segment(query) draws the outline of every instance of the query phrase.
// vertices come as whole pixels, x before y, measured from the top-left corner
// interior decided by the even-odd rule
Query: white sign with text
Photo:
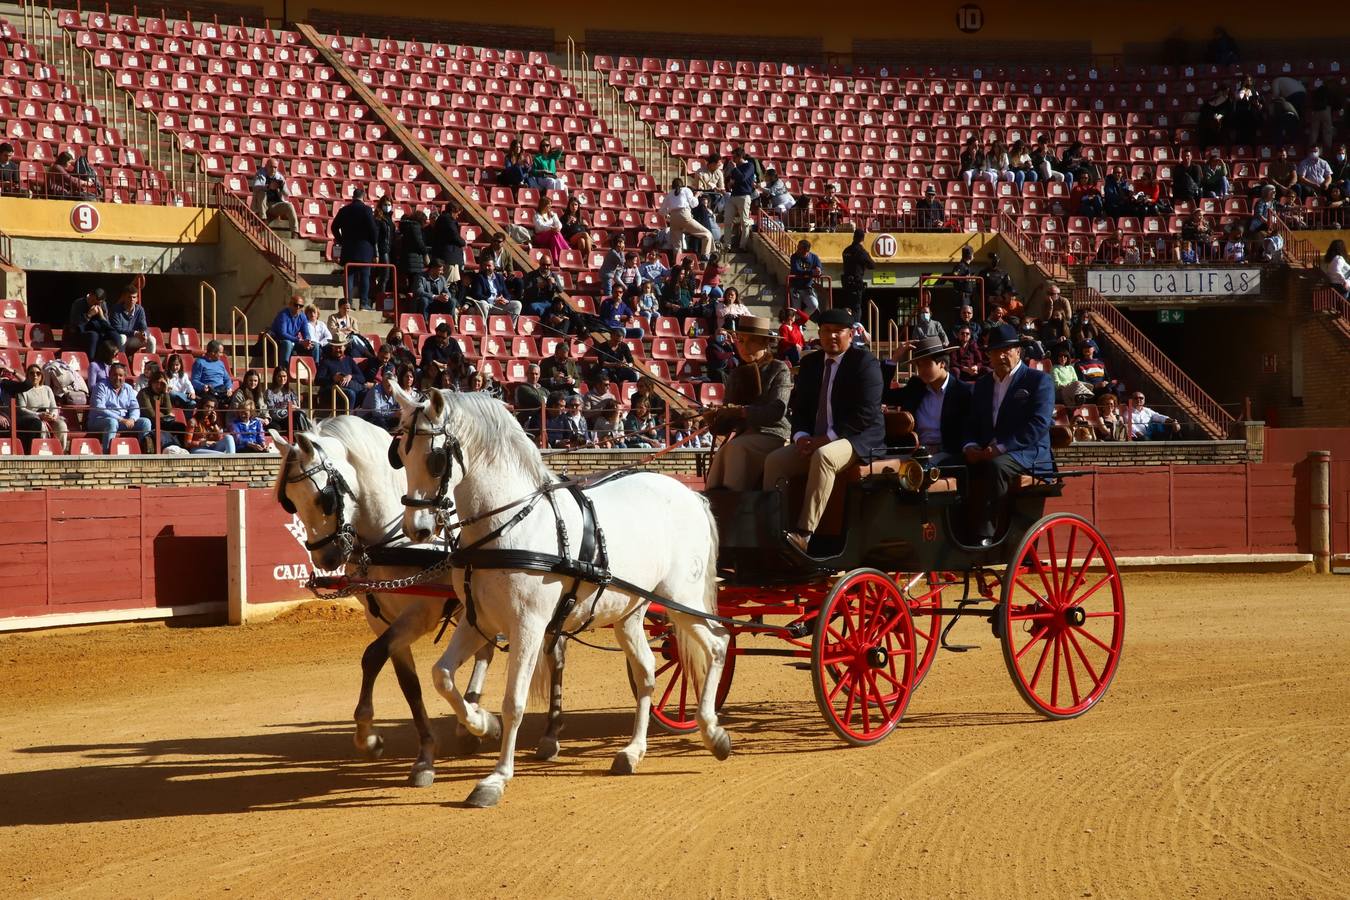
[[[1087,285],[1107,297],[1183,297],[1260,295],[1261,291],[1261,272],[1259,268],[1235,268],[1209,269],[1181,267],[1165,269],[1139,269],[1117,268],[1088,270]]]

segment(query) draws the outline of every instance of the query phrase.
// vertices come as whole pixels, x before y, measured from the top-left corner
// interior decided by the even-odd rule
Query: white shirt
[[[1306,87],[1300,80],[1287,76],[1281,76],[1274,79],[1271,86],[1271,95],[1278,98],[1286,98],[1301,93],[1306,93]]]
[[[1332,283],[1344,289],[1350,286],[1350,266],[1345,257],[1338,255],[1323,263],[1322,269]]]
[[[534,230],[536,234],[544,232],[551,229],[561,231],[561,223],[559,218],[556,213],[550,212],[545,214],[536,213],[534,217]]]
[[[1299,177],[1320,185],[1333,174],[1328,162],[1319,156],[1310,155],[1299,163],[1296,170]]]
[[[323,347],[330,343],[333,339],[333,335],[325,323],[321,320],[317,320],[308,322],[311,338],[318,346]]]
[[[1146,437],[1148,433],[1148,425],[1156,423],[1162,423],[1166,421],[1167,417],[1154,411],[1147,407],[1141,407],[1125,410],[1125,417],[1130,426],[1132,436],[1136,438]]]
[[[1001,407],[1014,377],[1023,366],[1020,360],[1002,381],[995,376],[994,381],[992,399],[992,420],[996,425]],[[1006,452],[1004,446],[995,442],[994,446],[1001,453]],[[968,442],[964,448],[979,447],[975,442]]]
[[[922,445],[931,449],[940,447],[942,443],[941,432],[941,420],[945,395],[951,377],[949,374],[937,389],[925,384],[922,398],[914,415],[916,432]]]
[[[826,434],[832,441],[839,439],[834,427],[832,403],[832,393],[833,383],[840,367],[840,362],[844,353],[833,356],[826,354],[824,367],[827,372],[822,389],[826,405],[826,417],[827,429]],[[811,437],[811,433],[800,431],[793,434],[793,440],[803,437]],[[833,361],[833,365],[828,365],[829,361]]]
[[[679,210],[692,210],[697,204],[697,199],[689,188],[684,187],[668,192],[662,201],[660,211],[664,214],[668,215],[672,212]]]

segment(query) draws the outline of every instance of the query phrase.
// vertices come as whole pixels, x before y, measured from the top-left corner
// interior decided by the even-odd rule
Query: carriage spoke
[[[1010,614],[1009,619],[1013,621],[1038,620],[1052,619],[1055,613],[1045,610],[1035,612]],[[1023,607],[1027,609],[1033,607]]]
[[[1053,588],[1048,580],[1044,567],[1039,558],[1039,554],[1036,554],[1033,548],[1031,560],[1033,562],[1035,571],[1045,588],[1046,595],[1043,601],[1049,606],[1053,608],[1058,608],[1058,603],[1055,601]]]
[[[856,687],[851,670],[846,672],[840,681],[840,687],[847,681],[850,685],[850,689],[847,693],[847,701],[842,721],[846,724],[852,721],[854,705],[857,694]]]
[[[1037,664],[1031,680],[1029,684],[1030,688],[1034,691],[1037,683],[1043,671],[1043,667],[1049,652],[1050,646],[1050,640],[1045,640],[1041,655]],[[1028,646],[1045,637],[1045,635],[1041,635],[1032,639]]]
[[[861,673],[856,677],[855,681],[861,701],[860,709],[863,728],[864,733],[870,732],[871,728],[869,710],[869,698],[870,694],[865,673]]]
[[[1043,631],[1039,633],[1033,633],[1025,645],[1014,654],[1014,659],[1020,661],[1023,655],[1025,655],[1026,651],[1039,641],[1046,638],[1047,633]]]
[[[1119,617],[1120,612],[1115,610],[1107,610],[1109,611],[1104,611],[1085,613],[1085,618],[1095,618],[1106,617],[1115,618]]]
[[[1065,592],[1066,603],[1071,601],[1074,597],[1077,590],[1082,584],[1088,568],[1098,549],[1098,545],[1095,542],[1089,549],[1080,568],[1075,575],[1073,583]]]
[[[827,696],[827,700],[832,703],[837,696],[840,690],[844,687],[847,682],[847,671],[838,677],[833,687],[829,692]]]
[[[843,650],[837,653],[826,655],[822,657],[822,664],[829,666],[837,666],[846,664],[856,657],[856,652],[849,650]]]
[[[1080,701],[1080,695],[1077,687],[1076,680],[1072,658],[1068,651],[1068,645],[1063,632],[1059,632],[1056,636],[1057,643],[1062,647],[1065,667],[1068,678],[1075,707]]]
[[[1053,642],[1054,647],[1053,654],[1051,686],[1051,693],[1050,706],[1058,706],[1059,672],[1060,648],[1057,640]]]
[[[1090,589],[1077,598],[1077,605],[1081,606],[1104,585],[1111,582],[1114,576],[1112,572],[1108,572],[1105,576]]]
[[[885,698],[877,684],[875,675],[869,673],[868,679],[873,693],[873,699],[882,717],[880,724],[884,725],[886,721],[890,719],[892,715],[892,711],[888,709],[885,703]]]
[[[1048,548],[1048,557],[1051,569],[1051,581],[1053,594],[1057,599],[1060,592],[1059,576],[1060,572],[1059,564],[1054,537],[1054,527],[1052,526],[1045,530],[1044,534]]]
[[[1018,575],[1014,580],[1015,585],[1019,586],[1029,594],[1039,603],[1046,606],[1053,606],[1050,602],[1039,594],[1033,589]]]
[[[1101,679],[1097,675],[1072,630],[1064,632],[1069,641],[1073,646],[1079,658],[1093,682],[1094,686],[1100,683]]]
[[[1083,636],[1109,654],[1114,654],[1114,650],[1110,646],[1103,642],[1097,637],[1080,626],[1073,626],[1072,630]]]
[[[654,671],[654,677],[658,677],[677,664],[677,660],[668,660],[661,666]]]

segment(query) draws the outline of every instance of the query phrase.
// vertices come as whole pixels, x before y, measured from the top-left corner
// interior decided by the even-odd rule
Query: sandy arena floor
[[[724,719],[736,742],[731,759],[720,764],[693,742],[656,733],[638,776],[617,779],[604,774],[632,724],[620,657],[577,648],[569,662],[564,756],[555,765],[521,761],[501,808],[478,812],[457,805],[491,766],[488,755],[443,761],[429,790],[404,787],[415,739],[392,675],[385,673],[376,700],[389,751],[378,763],[354,760],[349,733],[366,625],[353,615],[310,614],[247,629],[139,626],[0,637],[4,703],[0,713],[0,889],[4,896],[535,897],[576,896],[1336,897],[1350,895],[1350,579],[1306,576],[1127,575],[1128,626],[1123,667],[1102,704],[1075,722],[1046,722],[1030,714],[1008,680],[997,645],[979,621],[967,621],[956,632],[983,645],[979,652],[940,655],[899,730],[876,748],[848,749],[829,734],[815,707],[808,675],[777,659],[741,659]],[[543,720],[532,713],[522,732],[531,750]],[[427,672],[434,653],[423,643],[418,668]],[[501,682],[493,678],[486,695],[497,708]],[[431,707],[447,717],[449,708],[429,690]]]

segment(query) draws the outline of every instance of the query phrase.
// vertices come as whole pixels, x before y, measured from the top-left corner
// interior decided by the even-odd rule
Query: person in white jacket
[[[1330,243],[1324,257],[1322,269],[1333,286],[1344,296],[1350,296],[1350,263],[1347,259],[1347,249],[1344,240],[1337,239]]]
[[[706,262],[709,257],[711,244],[713,239],[711,233],[694,219],[692,213],[698,201],[693,192],[686,186],[681,178],[672,179],[670,190],[663,199],[660,206],[660,212],[665,216],[670,232],[671,245],[677,255],[684,251],[684,236],[691,236],[697,240],[699,245],[698,253],[700,260]]]

